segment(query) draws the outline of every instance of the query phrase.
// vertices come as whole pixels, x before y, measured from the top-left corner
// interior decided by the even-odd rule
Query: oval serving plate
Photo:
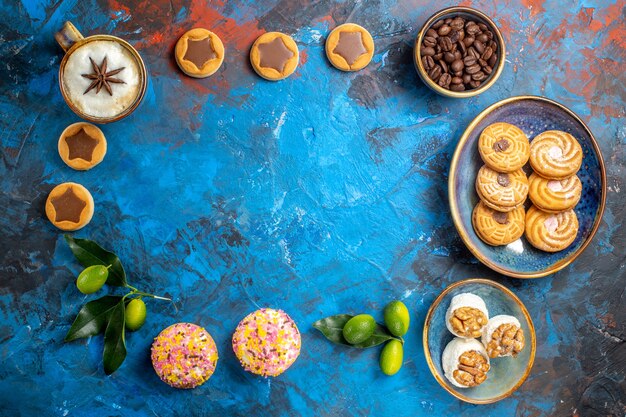
[[[536,337],[534,327],[529,314],[521,300],[507,288],[502,285],[487,279],[472,278],[454,283],[448,287],[435,299],[426,316],[423,332],[423,348],[428,365],[434,377],[443,388],[458,399],[475,404],[486,404],[496,402],[509,396],[521,386],[530,373],[534,360],[536,348]],[[446,327],[445,316],[451,300],[454,296],[464,292],[469,292],[479,296],[485,301],[490,317],[501,314],[514,315],[519,321],[525,337],[525,347],[517,357],[494,358],[489,361],[491,367],[485,382],[476,387],[463,389],[452,385],[445,376],[442,368],[441,359],[444,348],[454,337]]]
[[[519,96],[503,100],[490,106],[479,114],[469,125],[461,137],[452,159],[449,177],[449,198],[451,213],[454,223],[465,245],[483,264],[498,272],[508,276],[520,278],[538,278],[554,273],[565,267],[578,257],[591,241],[598,228],[604,211],[606,196],[606,177],[604,164],[599,146],[590,130],[571,110],[556,102],[542,97],[530,96]],[[531,140],[540,133],[547,130],[560,130],[572,134],[579,142],[583,150],[583,164],[578,174],[583,186],[582,197],[575,209],[579,222],[579,229],[576,239],[568,248],[556,253],[543,252],[531,246],[525,237],[509,245],[496,247],[488,245],[477,236],[472,225],[472,212],[479,199],[476,193],[474,184],[477,172],[483,164],[479,153],[477,144],[481,132],[489,125],[497,122],[506,122],[518,126]],[[532,172],[527,166],[525,172]]]

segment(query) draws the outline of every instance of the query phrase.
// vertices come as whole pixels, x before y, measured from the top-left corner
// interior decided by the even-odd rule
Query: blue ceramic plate
[[[485,404],[495,402],[511,395],[524,381],[530,373],[534,361],[536,345],[535,330],[531,319],[523,303],[507,288],[491,280],[475,278],[457,282],[451,285],[442,292],[432,304],[425,320],[423,335],[424,352],[429,367],[435,378],[443,388],[456,397],[467,402],[477,404]],[[445,323],[445,315],[453,296],[467,292],[483,297],[490,317],[501,314],[511,315],[516,317],[519,321],[523,330],[526,342],[524,349],[516,358],[510,357],[490,359],[491,367],[486,380],[483,384],[473,388],[459,388],[451,384],[444,375],[441,362],[442,353],[446,346],[454,337],[448,330]]]
[[[451,213],[457,230],[468,249],[483,263],[494,270],[508,276],[522,278],[536,278],[551,274],[567,266],[583,251],[590,242],[600,223],[604,211],[606,195],[606,180],[604,163],[597,142],[588,128],[574,113],[559,103],[541,97],[527,96],[519,96],[510,98],[491,105],[477,116],[469,125],[460,139],[452,160],[449,177],[449,197]],[[531,140],[540,133],[547,130],[560,130],[572,134],[579,142],[583,150],[583,164],[578,174],[583,186],[582,197],[575,209],[579,222],[579,230],[575,241],[567,248],[562,251],[554,253],[543,252],[532,247],[523,236],[517,244],[495,247],[485,244],[476,234],[472,225],[472,212],[479,199],[476,194],[474,185],[477,172],[483,163],[479,154],[477,142],[481,133],[488,125],[498,122],[505,122],[519,126]]]

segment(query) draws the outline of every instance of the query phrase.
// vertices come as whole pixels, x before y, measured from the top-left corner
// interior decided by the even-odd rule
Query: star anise
[[[104,87],[112,97],[112,89],[110,83],[125,83],[123,80],[111,77],[121,72],[126,67],[123,67],[107,72],[107,57],[105,56],[100,66],[97,65],[91,57],[89,56],[94,72],[90,74],[82,74],[83,77],[93,80],[83,94],[89,93],[88,92],[96,87],[96,94],[98,94],[104,85]]]

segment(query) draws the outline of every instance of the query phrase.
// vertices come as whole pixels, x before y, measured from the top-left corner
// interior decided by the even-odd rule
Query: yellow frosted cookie
[[[374,51],[374,42],[370,33],[364,28],[356,24],[346,23],[335,28],[329,35],[326,41],[325,48],[327,56],[332,65],[338,69],[345,71],[357,71],[367,66],[373,57]]]
[[[534,171],[543,177],[550,179],[563,179],[571,176],[577,172],[581,167],[583,154],[581,146],[578,142],[571,134],[565,132],[554,130],[546,131],[538,135],[532,140],[530,148],[530,163]]]
[[[508,173],[502,173],[494,171],[485,164],[479,171],[477,175],[475,184],[477,193],[486,205],[498,211],[511,211],[523,204],[527,196],[528,190],[528,180],[524,172],[520,169],[516,171]]]
[[[79,122],[71,125],[66,128],[59,137],[58,146],[58,151],[60,156],[65,163],[72,168],[78,170],[87,170],[92,168],[102,161],[107,151],[107,143],[103,132],[97,127],[89,123],[83,122]]]
[[[498,122],[490,125],[485,128],[479,137],[478,146],[481,157],[486,164],[493,169],[500,172],[512,172],[522,168],[529,159],[530,149],[529,141],[523,131],[514,125],[502,122]]]
[[[268,80],[274,81],[284,79],[293,73],[298,65],[299,55],[298,49],[294,40],[288,35],[278,32],[269,32],[260,36],[254,43],[250,52],[250,58],[252,66],[258,75]]]
[[[176,62],[184,73],[195,78],[204,78],[213,74],[219,69],[223,62],[224,58],[224,47],[222,42],[218,36],[209,30],[202,28],[196,28],[185,32],[177,42],[175,49]]]
[[[481,240],[490,245],[495,246],[506,245],[518,239],[523,235],[525,227],[525,211],[522,205],[509,212],[498,212],[485,205],[483,201],[479,201],[473,210],[472,221],[474,229]]]
[[[529,196],[534,205],[546,212],[559,212],[573,209],[580,200],[582,192],[582,184],[580,180],[576,175],[560,180],[548,180],[534,173],[529,177]]]
[[[80,229],[89,223],[94,213],[94,201],[89,191],[83,186],[76,183],[68,182],[57,185],[50,193],[45,204],[45,211],[48,218],[54,226],[62,230],[68,231],[72,231]]]
[[[555,214],[542,211],[533,205],[528,210],[526,214],[526,220],[525,231],[526,237],[530,244],[536,248],[548,252],[557,252],[566,248],[575,240],[579,226],[578,220],[575,212],[570,210]]]

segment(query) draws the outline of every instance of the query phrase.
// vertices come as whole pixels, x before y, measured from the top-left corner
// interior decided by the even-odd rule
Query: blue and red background
[[[626,414],[626,269],[626,241],[622,225],[626,212],[625,7],[624,0],[552,0],[462,1],[491,15],[503,32],[508,51],[504,74],[488,92],[472,99],[454,100],[434,95],[418,78],[412,63],[413,41],[420,26],[431,14],[452,2],[400,1],[188,1],[2,0],[0,91],[0,416],[281,416],[554,415],[601,416]],[[552,277],[533,280],[506,279],[478,263],[461,242],[450,218],[447,196],[448,166],[459,135],[474,116],[495,101],[519,94],[545,95],[573,109],[597,136],[607,165],[608,200],[603,222],[593,242],[575,263]],[[491,277],[512,289],[528,307],[537,329],[537,355],[531,376],[513,396],[493,405],[473,406],[454,399],[436,383],[425,362],[421,341],[422,324],[429,305],[446,285],[467,277]],[[52,36],[69,19],[85,34],[109,33],[131,41],[145,60],[150,78],[146,99],[130,118],[102,127],[108,141],[108,153],[102,164],[87,172],[74,171],[62,163],[56,149],[59,133],[78,119],[65,104],[57,86],[58,67],[63,54]],[[80,269],[59,232],[44,217],[44,201],[54,185],[67,181],[82,183],[92,192],[97,207],[92,222],[74,236],[94,239],[120,256],[134,286],[174,298],[177,305],[151,300],[145,327],[127,336],[128,358],[116,374],[106,378],[101,366],[102,336],[66,344],[62,340],[80,306],[95,296],[82,296],[73,284]],[[242,371],[229,345],[237,321],[258,307],[282,308],[292,316],[301,330],[304,349],[292,368],[276,379],[263,379]],[[370,312],[382,321],[381,309],[392,299],[402,299],[413,313],[401,372],[386,378],[378,368],[379,349],[353,350],[328,343],[310,324],[331,314]],[[217,341],[220,356],[214,376],[203,386],[191,391],[174,390],[160,381],[150,366],[149,346],[161,329],[180,320],[203,325]],[[172,56],[177,38],[192,27],[205,27],[219,34],[227,49],[223,67],[209,79],[199,80],[182,75]],[[300,66],[290,78],[274,83],[259,79],[248,63],[249,46],[265,30],[292,34],[301,52]],[[343,73],[329,66],[324,53],[324,38],[333,27],[348,21],[367,27],[375,39],[376,53],[370,65],[358,73]]]

